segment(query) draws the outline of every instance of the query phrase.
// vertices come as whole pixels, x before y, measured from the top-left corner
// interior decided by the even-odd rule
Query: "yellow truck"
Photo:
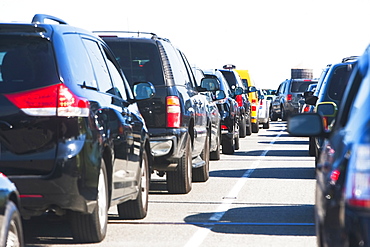
[[[249,100],[251,103],[251,114],[252,132],[254,133],[258,133],[259,129],[259,118],[258,120],[259,113],[258,115],[259,107],[259,103],[258,92],[256,91],[254,92],[249,92],[248,94]],[[253,87],[251,86],[255,87],[254,82],[252,81],[248,70],[240,70],[234,69],[238,73],[242,80],[245,87],[246,88]]]

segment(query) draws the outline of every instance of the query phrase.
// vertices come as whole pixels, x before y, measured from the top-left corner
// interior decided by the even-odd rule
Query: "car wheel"
[[[210,155],[210,160],[219,160],[220,158],[220,147],[221,145],[220,140],[221,136],[220,127],[219,127],[216,144],[217,146],[216,150],[211,152]]]
[[[222,143],[222,153],[225,154],[234,154],[235,150],[234,141],[234,137],[230,138],[227,137],[223,138]]]
[[[282,121],[286,121],[287,119],[287,112],[283,109],[285,108],[281,108],[281,117]]]
[[[146,217],[148,208],[148,199],[150,179],[149,174],[149,163],[147,154],[145,147],[142,153],[141,166],[141,172],[140,181],[138,181],[138,185],[139,185],[137,198],[135,200],[131,200],[117,205],[118,212],[120,218],[125,219],[142,219]]]
[[[271,121],[277,121],[278,120],[278,116],[277,113],[272,110],[271,109],[270,116]]]
[[[309,155],[312,156],[316,156],[316,154],[315,141],[313,137],[309,137]]]
[[[167,178],[167,188],[170,194],[171,193],[185,194],[191,191],[192,183],[191,185],[192,177],[192,151],[191,144],[190,135],[187,135],[185,149],[183,156],[179,159],[176,171],[170,171],[166,172]]]
[[[197,182],[204,182],[208,180],[209,178],[209,167],[210,151],[209,153],[210,147],[210,138],[208,133],[207,135],[202,153],[201,152],[201,156],[202,160],[206,163],[201,167],[192,169],[192,181]]]
[[[104,239],[107,231],[108,211],[108,184],[106,167],[104,161],[102,160],[99,174],[98,183],[98,188],[97,201],[96,206],[92,214],[88,214],[77,212],[70,211],[70,217],[71,229],[73,237],[75,241],[87,243],[100,242]]]
[[[247,133],[247,120],[245,116],[244,116],[239,123],[239,137],[242,138],[246,137]]]
[[[256,123],[252,123],[252,133],[258,133],[259,131],[259,123],[258,122]]]
[[[250,116],[249,116],[246,118],[247,120],[246,135],[249,136],[252,134],[252,125]]]
[[[12,201],[9,201],[6,206],[6,213],[10,215],[10,219],[8,227],[8,232],[5,241],[5,246],[8,247],[22,247],[23,245],[23,237],[22,228],[21,217],[17,207]]]
[[[239,141],[240,140],[239,136],[236,136],[234,142],[234,146],[235,150],[239,150],[240,146]]]
[[[270,125],[269,124],[269,118],[266,123],[263,123],[263,129],[269,129]]]

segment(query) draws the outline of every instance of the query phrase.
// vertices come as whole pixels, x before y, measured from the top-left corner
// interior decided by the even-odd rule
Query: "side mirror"
[[[216,91],[215,92],[215,100],[219,100],[224,99],[226,98],[226,94],[225,93],[223,90],[218,90]]]
[[[242,95],[244,93],[244,89],[240,87],[236,87],[234,90],[234,94],[235,96],[238,95]]]
[[[248,92],[253,93],[251,92],[256,92],[257,90],[255,86],[252,86],[248,87]]]
[[[322,102],[317,105],[316,110],[317,113],[324,117],[335,117],[337,113],[338,107],[337,109],[337,105],[333,102]]]
[[[316,96],[308,96],[310,97],[305,97],[305,103],[311,105],[316,105],[316,103],[318,99],[318,97]]]
[[[291,116],[288,120],[287,125],[287,131],[293,136],[305,137],[314,136],[320,136],[325,134],[325,131],[322,117],[319,114],[315,113],[306,113],[304,114],[299,114]]]
[[[148,82],[135,82],[133,88],[133,93],[136,100],[144,100],[152,98],[155,94],[155,89],[152,83]]]
[[[202,92],[207,91],[215,92],[216,91],[220,89],[220,86],[218,80],[215,78],[203,78],[201,81],[201,85],[202,86],[198,87],[198,91]]]

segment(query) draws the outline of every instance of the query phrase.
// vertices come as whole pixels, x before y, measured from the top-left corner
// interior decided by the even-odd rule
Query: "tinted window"
[[[227,81],[230,87],[235,86],[237,82],[236,81],[235,77],[233,73],[229,71],[221,71],[223,75]]]
[[[50,42],[41,38],[34,38],[17,36],[16,38],[10,37],[0,37],[0,93],[7,93],[21,91],[54,84],[60,82],[56,67],[53,50]]]
[[[291,87],[291,92],[302,92],[306,91],[309,85],[309,82],[292,80]]]
[[[152,43],[132,42],[118,41],[120,42],[110,41],[108,39],[104,41],[106,41],[114,53],[119,63],[122,68],[127,79],[131,86],[136,82],[141,82],[148,81],[155,85],[163,85],[164,83],[162,67],[160,59],[159,52],[156,45]]]
[[[103,55],[98,45],[95,41],[86,39],[82,39],[85,45],[92,64],[94,69],[95,75],[98,85],[100,91],[114,94],[112,91],[113,86],[112,85],[110,77],[107,66],[104,59]]]
[[[86,51],[86,49],[81,41],[80,36],[72,34],[73,35],[64,35],[64,40],[67,47],[66,49],[71,52],[67,55],[68,63],[70,66],[72,77],[75,83],[79,85],[85,85],[91,88],[98,88],[98,86],[94,74],[90,59]]]
[[[352,66],[348,65],[350,66],[344,65],[346,66],[342,66],[335,68],[329,80],[329,84],[328,93],[329,97],[335,100],[340,100],[342,97],[352,71]]]

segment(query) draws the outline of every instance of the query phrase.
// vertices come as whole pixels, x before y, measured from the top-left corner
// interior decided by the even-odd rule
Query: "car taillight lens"
[[[6,94],[7,99],[10,101],[25,113],[25,114],[33,116],[53,116],[76,117],[76,116],[85,117],[89,115],[89,111],[90,105],[88,100],[79,97],[75,95],[63,84],[54,85],[18,93]]]
[[[166,99],[166,103],[167,123],[167,127],[176,128],[180,128],[181,114],[180,99],[176,96],[168,96]]]
[[[293,94],[288,94],[287,97],[287,101],[292,101],[293,96],[291,95]]]
[[[358,207],[362,207],[370,209],[370,144],[360,144],[355,147],[350,159],[348,168],[349,168],[345,189],[345,199],[348,205]]]
[[[242,95],[236,95],[235,100],[236,98],[236,102],[237,102],[239,107],[243,106],[243,100]]]
[[[257,111],[257,107],[255,106],[251,106],[251,110],[253,111]]]
[[[224,130],[228,130],[228,127],[225,125],[221,125],[221,129]]]
[[[310,106],[306,105],[303,110],[303,112],[309,112],[310,108]]]
[[[257,103],[257,99],[252,99],[251,102],[252,104],[256,104]]]

